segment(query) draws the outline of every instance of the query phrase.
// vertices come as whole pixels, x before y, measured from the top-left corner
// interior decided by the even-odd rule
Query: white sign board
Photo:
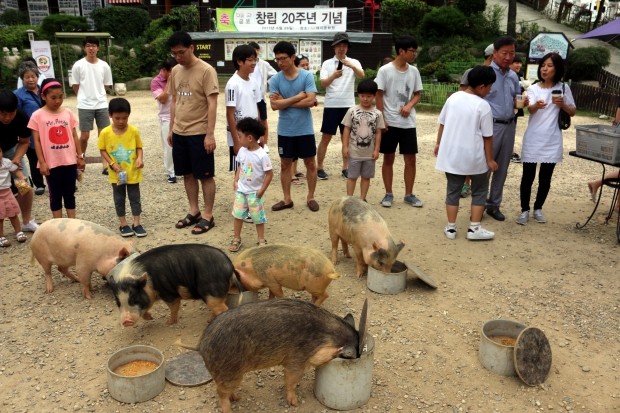
[[[40,73],[44,74],[48,78],[54,78],[55,76],[51,49],[49,41],[34,41],[30,42],[31,47],[32,55],[36,62]]]

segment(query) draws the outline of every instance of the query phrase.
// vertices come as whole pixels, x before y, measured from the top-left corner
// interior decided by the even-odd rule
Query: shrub
[[[10,26],[17,25],[29,24],[28,16],[27,13],[14,9],[6,9],[0,16],[0,25]]]
[[[172,33],[172,29],[167,29],[162,31],[159,36],[148,44],[147,45],[139,44],[133,45],[139,60],[139,71],[142,76],[151,76],[158,71],[161,64],[169,55],[170,51],[166,44],[167,40]]]
[[[4,46],[9,48],[16,47],[21,50],[30,47],[26,30],[33,29],[37,30],[37,26],[23,25],[16,25],[5,27],[0,29],[0,45]]]
[[[384,0],[381,5],[381,10],[382,16],[391,22],[393,35],[397,37],[398,36],[406,34],[411,34],[416,25],[421,21],[430,8],[426,3],[420,0]]]
[[[457,35],[466,34],[466,26],[467,20],[464,14],[456,8],[452,7],[439,7],[432,10],[423,17],[419,27],[420,33],[424,35],[425,38],[445,38]]]
[[[56,32],[82,32],[90,30],[89,25],[85,17],[60,14],[55,14],[45,17],[41,24],[40,28],[41,36],[46,39],[53,40]]]
[[[571,79],[574,81],[591,80],[595,80],[596,76],[601,69],[610,64],[610,51],[603,47],[587,47],[573,50],[569,53],[567,69],[565,76],[566,79]]]
[[[486,0],[458,0],[456,5],[459,10],[466,16],[474,15],[475,14],[484,12],[486,8]]]
[[[162,24],[166,27],[172,28],[173,31],[197,31],[199,22],[199,14],[197,6],[189,5],[191,6],[176,7],[172,9],[170,13],[162,17]]]
[[[90,14],[98,31],[108,32],[121,41],[138,38],[142,36],[149,25],[150,19],[148,12],[144,9],[124,7],[108,7],[104,8],[97,8]]]
[[[138,59],[130,57],[128,53],[119,56],[115,56],[111,65],[113,79],[115,83],[125,83],[131,80],[134,80],[140,77],[139,66],[140,68],[140,63]]]

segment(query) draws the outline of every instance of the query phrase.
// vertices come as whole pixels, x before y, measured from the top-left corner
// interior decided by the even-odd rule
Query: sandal
[[[267,240],[263,239],[264,240],[258,240],[256,244],[258,246],[266,246],[267,244]]]
[[[297,173],[293,175],[297,178],[305,178],[305,177],[304,173],[300,172]]]
[[[196,224],[192,230],[192,234],[197,235],[203,234],[207,232],[215,226],[214,220],[212,216],[211,218],[208,222],[207,220],[201,218]]]
[[[16,238],[19,243],[23,243],[23,242],[27,241],[27,237],[24,233],[20,231],[21,232],[16,233]]]
[[[236,238],[232,240],[228,248],[229,251],[232,252],[238,252],[240,249],[242,244],[241,239],[236,239]]]
[[[176,228],[179,229],[185,228],[195,224],[199,222],[201,218],[201,213],[199,212],[195,215],[187,214],[186,217],[178,221],[175,225]]]
[[[6,237],[2,236],[1,238],[0,236],[0,247],[8,247],[10,246],[10,242]]]

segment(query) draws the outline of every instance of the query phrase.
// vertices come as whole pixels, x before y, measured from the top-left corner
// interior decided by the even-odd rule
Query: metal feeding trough
[[[107,363],[107,383],[110,396],[123,403],[135,403],[147,401],[158,395],[165,388],[165,365],[164,355],[156,348],[146,345],[134,345],[122,349],[111,355]],[[149,363],[153,368],[148,367]],[[128,370],[131,374],[126,373]]]
[[[374,338],[367,335],[367,323],[368,301],[366,298],[362,311],[358,330],[359,340],[358,358],[350,359],[336,358],[316,369],[314,391],[316,398],[324,405],[329,408],[339,410],[351,410],[365,405],[371,397],[372,377],[372,371],[374,359]]]
[[[404,291],[406,287],[406,278],[408,274],[416,277],[433,289],[437,289],[437,284],[433,278],[419,268],[409,260],[404,261],[395,261],[389,273],[380,271],[371,267],[368,268],[367,287],[372,291],[382,294],[397,294]]]
[[[521,380],[528,385],[533,386],[543,383],[546,379],[550,370],[552,355],[549,341],[540,329],[533,327],[528,327],[513,320],[490,320],[483,324],[479,352],[479,358],[483,366],[489,370],[501,375],[508,376],[518,375]]]

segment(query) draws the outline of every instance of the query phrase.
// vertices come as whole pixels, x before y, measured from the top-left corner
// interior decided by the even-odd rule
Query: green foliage
[[[484,12],[486,8],[486,0],[458,0],[456,5],[459,10],[466,16],[468,16]]]
[[[500,35],[501,33],[500,25],[503,20],[506,8],[496,4],[489,9],[484,12],[483,15],[486,22],[484,26],[485,31],[488,36],[496,37]]]
[[[0,25],[10,26],[28,24],[29,22],[27,13],[14,9],[6,9],[0,16]]]
[[[16,47],[21,50],[30,47],[26,30],[33,29],[37,30],[37,26],[23,25],[16,25],[5,27],[0,29],[0,45],[5,46],[9,48]]]
[[[60,66],[59,62],[57,61],[58,57],[58,48],[59,46],[62,56],[62,64],[63,74],[66,80],[68,77],[68,70],[70,70],[75,62],[81,58],[82,58],[82,53],[77,51],[72,45],[63,42],[58,45],[52,43],[52,51],[54,62],[54,67],[55,75],[57,79],[61,79]]]
[[[535,36],[540,32],[545,32],[549,31],[546,27],[541,27],[535,22],[530,23],[525,21],[519,21],[517,24],[519,28],[519,32],[517,35],[517,40],[519,44],[523,44],[527,43]]]
[[[75,16],[60,14],[54,14],[45,17],[40,26],[41,35],[46,39],[53,40],[56,32],[82,32],[90,30],[90,28],[86,18],[81,16]]]
[[[166,44],[167,40],[172,33],[172,29],[168,28],[160,32],[159,36],[152,41],[148,45],[136,44],[134,47],[136,54],[139,58],[139,71],[142,76],[151,76],[158,71],[159,68],[162,63],[169,55],[169,49]]]
[[[391,22],[393,35],[398,36],[406,34],[411,34],[416,25],[418,25],[430,8],[426,3],[420,0],[384,0],[381,5],[382,18]]]
[[[374,80],[375,79],[377,75],[378,69],[366,68],[364,71],[365,75],[365,79],[370,79]]]
[[[130,57],[128,53],[120,56],[115,56],[112,62],[111,67],[113,79],[115,83],[124,83],[131,80],[134,80],[140,77],[140,70],[139,72],[140,63],[138,59]]]
[[[151,20],[148,27],[143,35],[147,43],[152,41],[161,35],[162,31],[166,30],[167,26],[164,25],[163,18],[156,18],[158,19]],[[170,29],[171,34],[173,30]]]
[[[134,39],[142,36],[149,25],[150,19],[148,12],[142,9],[131,7],[106,7],[96,9],[91,13],[91,17],[94,21],[98,31],[109,32],[115,39],[124,40]]]
[[[189,5],[191,6],[176,7],[172,9],[170,13],[161,17],[163,26],[173,28],[173,31],[197,31],[199,22],[199,12],[197,7],[193,5]]]
[[[433,9],[422,18],[419,29],[420,33],[424,35],[425,38],[444,38],[456,35],[465,35],[467,19],[461,11],[453,7],[439,7]]]
[[[573,50],[569,53],[568,60],[567,71],[565,75],[565,79],[570,79],[574,81],[590,80],[594,80],[598,72],[604,67],[610,65],[610,51],[604,47],[588,47]]]

